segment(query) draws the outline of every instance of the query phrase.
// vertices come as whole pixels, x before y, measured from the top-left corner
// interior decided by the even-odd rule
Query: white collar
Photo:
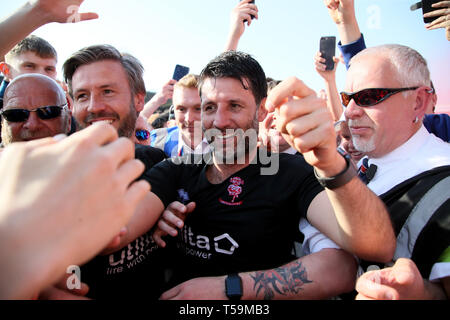
[[[421,173],[437,167],[450,164],[450,144],[443,141],[427,131],[423,124],[420,129],[406,142],[385,156],[378,158],[369,158],[369,165],[374,164],[378,167],[375,176],[367,186],[379,196],[402,182]]]
[[[387,163],[405,158],[405,155],[409,155],[416,154],[427,139],[430,135],[423,125],[422,125],[420,129],[404,143],[389,153],[381,157],[377,158],[369,158],[369,164],[373,163],[377,164],[382,164]]]
[[[204,138],[192,151],[191,147],[186,144],[181,133],[181,130],[179,130],[178,149],[177,155],[178,154],[179,155],[181,151],[182,150],[183,150],[183,154],[203,154],[209,152],[210,148],[206,138]]]
[[[282,153],[290,154],[291,155],[295,155],[297,152],[297,150],[291,147],[290,148],[283,151]]]

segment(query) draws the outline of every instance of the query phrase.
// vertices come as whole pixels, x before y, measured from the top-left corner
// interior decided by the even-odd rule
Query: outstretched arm
[[[395,249],[396,240],[394,234],[389,215],[382,201],[355,176],[347,182],[333,189],[327,188],[312,201],[307,213],[309,222],[342,248],[366,260],[386,262],[392,259]],[[281,83],[270,92],[266,102],[266,107],[269,112],[276,110],[277,114],[277,129],[281,132],[287,134],[288,142],[300,152],[308,163],[313,166],[318,176],[324,178],[331,178],[338,175],[346,170],[353,170],[337,151],[336,140],[336,135],[331,114],[327,109],[326,102],[315,95],[317,94],[297,78],[289,78]]]
[[[111,254],[121,249],[145,233],[152,229],[160,217],[164,210],[164,206],[161,200],[152,192],[148,192],[142,200],[138,204],[129,222],[126,226],[126,230],[114,238],[112,242],[100,253],[103,255]]]
[[[355,13],[354,0],[323,0],[328,10],[331,17],[337,26],[342,45],[348,44],[357,40],[361,37],[361,33],[357,22]]]
[[[250,26],[252,22],[251,16],[253,15],[258,20],[258,10],[256,5],[252,3],[249,3],[253,0],[243,0],[231,11],[230,28],[227,42],[225,47],[225,51],[237,50],[238,45],[239,41],[245,30],[245,22],[247,22],[247,26]]]
[[[78,9],[84,0],[36,0],[29,1],[21,7],[12,15],[0,22],[0,34],[3,34],[0,38],[0,57],[5,55],[10,50],[19,42],[36,29],[48,23],[54,22],[65,23],[84,21],[98,18],[97,13],[78,13]]]
[[[340,249],[324,249],[318,252],[308,255],[282,266],[269,270],[238,273],[242,280],[243,300],[270,299],[326,299],[350,291],[354,288],[356,273],[356,262],[353,256]],[[225,293],[225,276],[214,277],[196,278],[185,282],[169,290],[162,295],[160,299],[200,299],[217,300],[228,299]]]
[[[140,161],[134,159],[134,144],[128,139],[117,137],[117,132],[112,126],[98,123],[58,142],[52,138],[14,144],[4,149],[0,161],[0,169],[2,180],[0,187],[0,267],[0,299],[29,299],[42,289],[58,280],[64,273],[69,264],[82,264],[97,254],[130,219],[133,211],[149,189],[149,184],[144,181],[133,182],[142,173],[144,166]]]

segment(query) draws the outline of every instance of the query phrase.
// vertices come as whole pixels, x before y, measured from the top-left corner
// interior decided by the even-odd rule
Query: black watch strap
[[[320,177],[317,173],[314,167],[314,173],[319,183],[325,188],[331,189],[335,189],[342,186],[346,184],[357,175],[357,171],[351,160],[350,156],[348,154],[344,154],[338,149],[339,153],[343,156],[346,162],[346,168],[341,172],[337,175],[333,177]]]
[[[239,275],[235,273],[231,274],[229,274],[225,280],[225,292],[227,297],[231,300],[240,300],[243,294],[242,283],[242,281]]]

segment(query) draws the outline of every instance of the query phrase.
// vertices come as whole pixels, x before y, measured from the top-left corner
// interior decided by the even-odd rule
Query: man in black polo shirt
[[[279,107],[281,130],[291,136],[296,148],[303,153],[308,164],[315,164],[316,175],[327,189],[324,193],[314,176],[313,169],[299,157],[284,155],[272,157],[256,148],[256,139],[246,139],[243,134],[256,137],[258,122],[264,118],[267,87],[265,74],[259,64],[249,55],[237,52],[226,52],[209,63],[201,74],[199,90],[202,101],[202,125],[214,151],[213,156],[197,164],[191,164],[175,159],[158,164],[144,175],[152,185],[152,190],[145,200],[150,211],[161,212],[173,201],[177,200],[183,203],[196,202],[196,208],[186,219],[185,225],[176,242],[177,251],[174,283],[197,277],[181,284],[163,294],[162,298],[211,299],[236,298],[324,298],[352,289],[355,275],[353,257],[341,250],[329,249],[297,259],[290,254],[294,236],[301,217],[306,218],[344,249],[361,256],[383,261],[390,259],[394,250],[394,235],[383,203],[356,178],[352,167],[336,150],[336,141],[331,117],[326,111],[326,104],[299,80],[291,79],[281,84],[271,92],[267,104],[272,110]],[[279,169],[276,164],[279,158]]]
[[[113,47],[106,45],[97,45],[81,49],[72,55],[63,65],[65,80],[68,84],[69,92],[73,99],[73,115],[77,122],[78,129],[82,129],[98,121],[106,121],[117,129],[119,136],[131,138],[135,131],[137,115],[143,109],[146,92],[143,77],[143,68],[140,62],[134,57],[128,54],[122,54]],[[81,272],[81,281],[89,285],[90,289],[87,296],[95,299],[148,297],[155,298],[159,296],[164,284],[164,270],[162,266],[164,250],[159,250],[147,232],[149,228],[160,215],[156,214],[146,220],[150,225],[143,224],[134,229],[138,233],[124,235],[121,239],[121,243],[113,249],[105,251],[82,267]],[[165,158],[164,152],[158,149],[142,145],[135,145],[135,156],[145,164],[147,170]]]

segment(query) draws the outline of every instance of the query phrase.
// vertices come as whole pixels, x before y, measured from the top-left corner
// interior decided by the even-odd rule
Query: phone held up
[[[424,14],[425,14],[432,11],[438,10],[441,8],[434,8],[433,9],[432,4],[437,3],[443,1],[441,0],[423,0],[419,2],[418,2],[410,7],[411,12],[412,11],[422,8],[423,15]],[[426,23],[430,23],[438,17],[431,17],[429,18],[423,18],[424,22]]]
[[[250,15],[252,20],[256,17],[254,15]],[[256,0],[253,0],[248,3],[253,3],[254,5],[255,1]],[[247,20],[242,21],[245,23],[247,23]],[[239,0],[239,2],[241,1],[243,0]]]
[[[175,67],[172,79],[178,81],[183,77],[188,74],[190,69],[188,67],[181,65],[177,64]]]
[[[335,36],[328,36],[326,37],[321,37],[320,40],[320,51],[322,55],[322,58],[326,59],[326,70],[333,70],[334,68],[334,64],[333,57],[335,56],[336,38]]]

